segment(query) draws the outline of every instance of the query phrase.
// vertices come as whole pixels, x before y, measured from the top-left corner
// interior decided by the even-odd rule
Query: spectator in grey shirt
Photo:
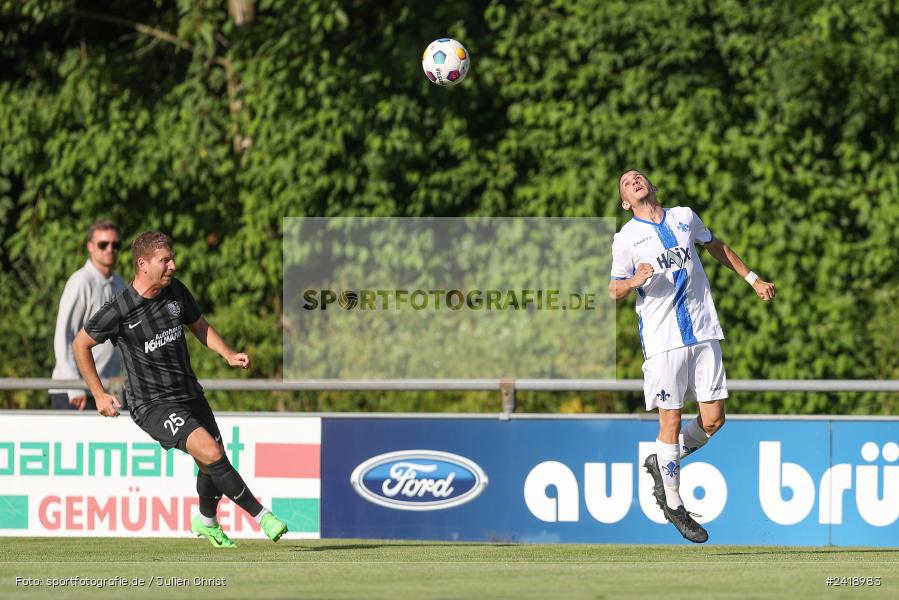
[[[76,335],[95,312],[124,289],[123,279],[113,271],[121,246],[120,230],[114,222],[109,220],[99,220],[92,224],[88,231],[86,244],[89,258],[83,267],[76,271],[67,281],[60,301],[54,336],[54,348],[56,363],[52,375],[53,379],[81,379],[72,350],[72,343]],[[49,390],[52,409],[97,409],[94,400],[85,389]],[[111,341],[93,347],[92,352],[101,378],[121,376],[122,366],[120,354]]]

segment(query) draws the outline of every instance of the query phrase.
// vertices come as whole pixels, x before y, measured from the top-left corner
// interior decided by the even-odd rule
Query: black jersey
[[[151,403],[191,400],[201,396],[203,391],[191,367],[183,325],[195,323],[203,314],[188,289],[178,280],[173,278],[172,283],[153,298],[145,298],[138,294],[132,285],[104,305],[85,325],[86,333],[98,343],[110,340],[118,347],[122,355],[126,376],[125,387],[131,410],[136,411]]]

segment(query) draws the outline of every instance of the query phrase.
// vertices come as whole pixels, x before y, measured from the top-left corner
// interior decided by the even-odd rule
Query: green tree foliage
[[[348,0],[256,0],[254,21],[236,26],[224,0],[89,1],[61,0],[0,0],[0,267],[1,376],[50,375],[56,304],[66,277],[84,261],[83,233],[94,218],[111,216],[122,224],[127,242],[146,228],[164,229],[176,238],[180,274],[225,337],[254,355],[254,368],[241,376],[281,376],[281,219],[290,216],[625,216],[618,205],[615,182],[625,167],[643,168],[658,186],[665,205],[688,204],[762,276],[780,287],[777,302],[764,306],[736,276],[705,258],[728,339],[724,349],[731,378],[893,378],[899,374],[894,348],[897,336],[899,184],[899,16],[893,3],[880,0],[767,1],[747,3],[730,0],[543,1],[450,3]],[[218,396],[230,408],[383,409],[474,409],[486,400],[477,396],[323,394]],[[767,394],[734,396],[737,409],[757,412],[897,412],[890,395]],[[473,55],[472,73],[458,88],[440,89],[422,76],[418,58],[427,41],[447,34],[463,41]],[[525,404],[533,409],[634,410],[642,403],[635,394],[555,397],[532,393]],[[618,375],[637,379],[642,359],[632,309],[619,306]],[[192,350],[201,377],[235,376],[215,355]],[[6,395],[7,406],[39,405],[37,393]],[[124,251],[120,271],[130,274],[130,254]]]

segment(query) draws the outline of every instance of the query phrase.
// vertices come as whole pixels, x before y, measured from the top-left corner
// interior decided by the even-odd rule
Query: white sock
[[[215,527],[218,523],[216,517],[208,517],[200,513],[199,516],[201,521],[204,526],[211,527]]]
[[[676,509],[683,504],[679,492],[679,485],[680,471],[679,467],[680,453],[680,444],[668,444],[656,439],[658,465],[661,473],[666,495],[666,501],[669,508]]]
[[[680,445],[679,457],[682,458],[696,451],[706,444],[710,437],[699,424],[698,418],[692,420],[683,427],[679,439],[679,447]]]
[[[263,507],[261,511],[254,517],[257,523],[261,523],[262,518],[271,511],[264,507]]]

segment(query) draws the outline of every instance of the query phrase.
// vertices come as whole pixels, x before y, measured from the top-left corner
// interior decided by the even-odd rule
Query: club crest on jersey
[[[690,248],[682,247],[675,247],[666,250],[666,252],[657,257],[657,262],[662,270],[675,269],[683,268],[687,261],[692,260]]]
[[[690,226],[682,222],[679,222],[677,227],[680,231],[685,232],[689,231],[690,227]]]
[[[166,306],[171,315],[176,318],[180,317],[182,311],[181,306],[179,302],[169,302]]]

